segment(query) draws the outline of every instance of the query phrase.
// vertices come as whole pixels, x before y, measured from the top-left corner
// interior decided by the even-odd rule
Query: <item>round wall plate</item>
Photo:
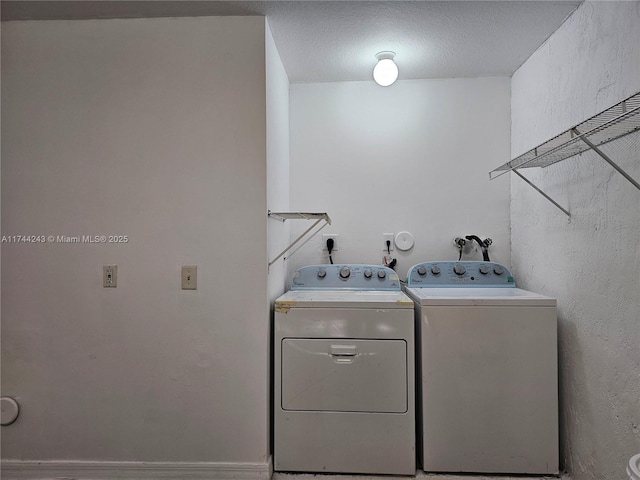
[[[397,249],[402,251],[406,251],[411,249],[414,245],[414,237],[410,232],[406,231],[400,231],[395,237],[394,243]]]
[[[9,425],[14,422],[17,418],[19,413],[19,407],[17,403],[13,398],[9,397],[0,397],[0,405],[1,413],[0,424],[3,426]]]

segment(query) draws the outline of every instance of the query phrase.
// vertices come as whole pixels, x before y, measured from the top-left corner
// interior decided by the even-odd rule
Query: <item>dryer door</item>
[[[403,340],[365,340],[284,338],[281,343],[282,353],[282,375],[281,390],[282,406],[283,410],[312,411],[367,412],[402,413],[407,412],[407,343]]]

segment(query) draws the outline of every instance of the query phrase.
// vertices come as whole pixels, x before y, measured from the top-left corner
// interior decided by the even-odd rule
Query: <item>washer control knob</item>
[[[463,275],[466,271],[466,269],[463,265],[458,263],[459,264],[454,265],[454,267],[453,269],[455,274],[459,275],[459,276]]]
[[[486,275],[489,273],[490,269],[485,265],[481,265],[479,268],[479,272],[484,275]]]
[[[349,278],[351,274],[351,272],[349,268],[347,267],[343,267],[342,269],[341,267],[339,274],[340,278],[345,279]]]
[[[379,270],[377,274],[378,278],[383,279],[386,277],[386,271],[382,270]]]
[[[502,275],[504,273],[504,269],[502,267],[498,266],[494,267],[494,270],[493,270],[496,275]]]
[[[436,265],[433,265],[431,268],[431,273],[434,275],[439,275],[441,272],[440,267]]]
[[[417,268],[417,273],[421,276],[427,275],[426,274],[427,270],[426,269],[424,266],[421,266]]]
[[[364,272],[364,277],[368,279],[370,279],[372,277],[372,273],[371,269],[365,269]]]
[[[326,270],[324,268],[320,268],[317,273],[318,278],[325,278],[326,276]]]

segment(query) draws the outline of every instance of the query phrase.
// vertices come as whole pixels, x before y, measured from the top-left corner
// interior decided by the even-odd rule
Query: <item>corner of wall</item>
[[[274,39],[267,19],[265,18],[266,95],[267,117],[266,128],[267,160],[267,209],[273,211],[288,211],[289,205],[289,79]],[[286,247],[289,240],[289,225],[285,222],[268,219],[268,253],[269,261],[277,256]],[[269,288],[268,301],[272,301],[284,291],[286,270],[285,262],[282,257],[270,267],[268,280]]]

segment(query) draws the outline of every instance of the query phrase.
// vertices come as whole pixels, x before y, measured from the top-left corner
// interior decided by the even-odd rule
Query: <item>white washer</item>
[[[401,284],[396,273],[389,268],[371,265],[315,265],[301,268],[293,276],[292,289],[275,301],[274,340],[274,470],[282,471],[388,474],[414,475],[416,470],[415,427],[415,349],[413,303],[401,290]]]
[[[501,265],[489,262],[424,262],[409,269],[406,291],[416,304],[418,347],[421,406],[418,410],[423,470],[431,472],[449,472],[555,474],[559,473],[558,408],[557,324],[556,300],[517,288],[509,270]]]

